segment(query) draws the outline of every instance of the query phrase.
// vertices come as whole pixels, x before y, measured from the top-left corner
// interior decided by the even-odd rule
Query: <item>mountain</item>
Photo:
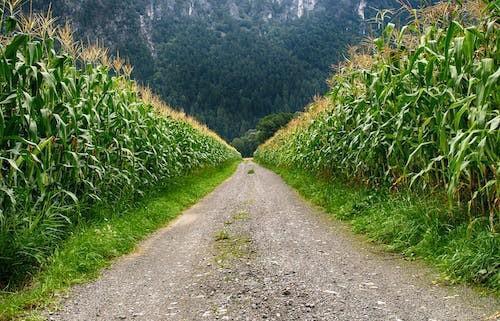
[[[33,3],[33,10],[44,10],[51,4],[54,15],[59,18],[59,22],[71,21],[76,37],[85,41],[99,39],[103,45],[129,59],[135,68],[133,76],[140,82],[148,85],[172,106],[183,110],[199,119],[228,139],[243,135],[248,129],[253,128],[259,119],[268,114],[276,112],[291,112],[299,110],[311,100],[314,95],[324,93],[327,88],[325,81],[330,71],[330,67],[341,59],[347,46],[359,41],[368,27],[366,21],[374,12],[373,8],[396,7],[394,0],[197,0],[40,0]]]

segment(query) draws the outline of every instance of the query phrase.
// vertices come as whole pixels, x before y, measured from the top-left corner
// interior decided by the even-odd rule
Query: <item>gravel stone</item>
[[[325,214],[303,200],[275,174],[250,161],[244,161],[233,176],[200,202],[167,227],[159,231],[139,246],[136,252],[118,260],[95,282],[74,288],[69,296],[62,303],[62,308],[50,315],[50,319],[64,321],[101,321],[133,319],[137,321],[256,320],[311,321],[315,320],[372,321],[476,321],[486,319],[500,309],[499,299],[491,297],[481,297],[474,291],[462,286],[435,286],[436,273],[417,262],[407,262],[396,255],[385,253],[359,236],[354,236],[346,225],[330,219]],[[216,237],[222,230],[227,238]],[[249,169],[255,169],[255,174],[247,175]]]

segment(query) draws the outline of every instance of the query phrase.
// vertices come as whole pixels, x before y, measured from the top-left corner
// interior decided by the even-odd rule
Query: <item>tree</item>
[[[263,143],[268,139],[274,135],[274,133],[284,126],[294,117],[294,113],[277,113],[268,115],[259,120],[255,129],[248,130],[243,136],[234,139],[231,143],[244,157],[251,157],[259,145]]]
[[[275,114],[271,114],[259,120],[257,124],[256,128],[259,132],[260,135],[259,138],[261,144],[274,135],[274,133],[288,123],[294,117],[294,113],[277,113]]]

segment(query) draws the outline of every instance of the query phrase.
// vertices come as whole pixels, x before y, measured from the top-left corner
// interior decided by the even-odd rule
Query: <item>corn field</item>
[[[279,166],[305,168],[315,173],[327,173],[340,178],[378,186],[388,186],[393,190],[408,188],[418,191],[446,190],[450,206],[467,207],[471,219],[481,217],[488,220],[492,230],[500,223],[500,130],[500,106],[499,66],[500,54],[499,5],[498,1],[469,1],[460,6],[444,3],[414,13],[413,21],[400,29],[389,23],[378,37],[362,48],[352,48],[350,58],[338,67],[337,73],[330,79],[330,91],[324,98],[318,99],[305,112],[258,149],[255,155],[261,162]]]
[[[69,28],[55,28],[50,16],[34,15],[22,18],[16,11],[17,1],[3,2],[1,22],[0,60],[0,284],[39,265],[78,221],[91,219],[91,208],[100,204],[113,204],[142,194],[165,180],[204,166],[214,166],[240,157],[236,151],[206,128],[183,114],[174,111],[165,105],[148,90],[139,87],[129,78],[132,68],[117,57],[111,60],[105,50],[97,46],[84,47],[74,42]]]

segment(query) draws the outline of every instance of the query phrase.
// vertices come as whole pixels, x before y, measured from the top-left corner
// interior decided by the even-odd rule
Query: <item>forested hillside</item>
[[[254,127],[261,117],[274,112],[293,112],[299,110],[317,94],[324,93],[327,88],[325,80],[330,72],[330,66],[341,59],[348,44],[356,44],[370,27],[366,20],[374,15],[374,8],[400,7],[396,1],[371,0],[367,2],[363,1],[311,0],[306,1],[286,0],[278,2],[269,0],[223,1],[201,0],[181,2],[171,0],[105,1],[40,0],[34,2],[34,10],[46,9],[50,2],[54,13],[61,23],[67,20],[71,21],[76,31],[76,37],[85,41],[99,39],[114,53],[116,49],[134,65],[133,77],[143,83],[148,85],[171,105],[193,115],[223,136],[230,139],[243,135],[246,131]]]

